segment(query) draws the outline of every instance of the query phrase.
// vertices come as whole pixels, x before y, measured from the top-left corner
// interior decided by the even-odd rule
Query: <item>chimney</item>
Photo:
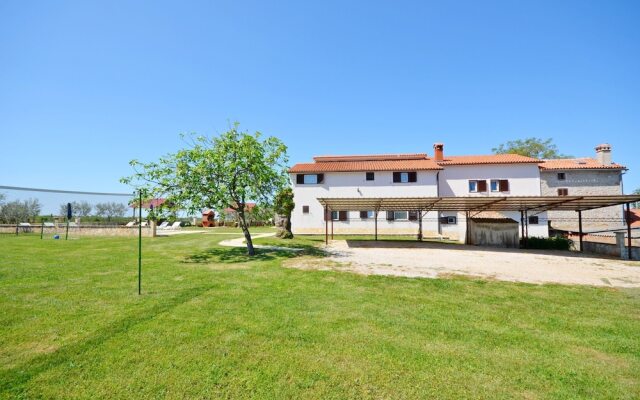
[[[433,147],[434,149],[434,157],[436,162],[442,161],[444,160],[444,156],[443,152],[444,144],[442,143],[434,143]]]
[[[595,147],[596,153],[596,158],[599,163],[603,165],[609,165],[612,163],[611,158],[611,145],[606,143],[599,145]]]

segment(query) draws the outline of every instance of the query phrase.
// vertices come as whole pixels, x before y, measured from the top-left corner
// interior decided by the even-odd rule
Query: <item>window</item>
[[[446,224],[453,225],[457,224],[457,217],[455,216],[444,216],[440,218],[440,223],[442,224]]]
[[[566,188],[558,188],[557,190],[558,196],[568,196],[568,189]]]
[[[418,218],[418,212],[416,211],[409,211],[408,214],[408,220],[411,221],[416,221]]]
[[[410,183],[417,182],[417,174],[414,170],[414,172],[393,172],[393,182],[396,183]]]
[[[318,184],[323,183],[323,180],[324,174],[297,174],[296,177],[296,183],[299,184]]]
[[[304,214],[308,214],[309,212],[309,207],[310,206],[306,205],[302,207],[302,210]]]
[[[469,192],[475,193],[476,192],[486,192],[487,190],[487,185],[486,180],[469,180]]]
[[[387,218],[385,218],[389,221],[398,220],[408,220],[408,214],[410,214],[406,211],[387,211]]]
[[[331,219],[335,221],[346,221],[348,218],[348,212],[346,211],[332,211],[331,214]]]
[[[558,173],[557,175],[557,179],[560,180],[566,180],[566,174],[564,173]]]
[[[539,217],[537,216],[529,216],[528,219],[528,223],[531,224],[539,224]]]
[[[491,192],[508,192],[509,190],[509,181],[507,180],[491,180],[490,182],[490,186]]]
[[[366,172],[366,181],[374,181],[375,177],[375,176],[374,172]]]
[[[374,211],[360,211],[360,217],[361,219],[365,219],[374,218],[375,216],[375,215]]]

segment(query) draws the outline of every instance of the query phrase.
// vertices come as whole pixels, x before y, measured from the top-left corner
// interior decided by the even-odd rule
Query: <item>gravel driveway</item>
[[[349,241],[332,241],[326,249],[331,253],[328,264],[338,265],[337,269],[366,274],[372,274],[430,278],[439,276],[455,274],[515,282],[577,284],[616,287],[640,287],[640,262],[632,262],[586,255],[574,252],[558,251],[503,249],[441,243]],[[302,268],[310,268],[307,262]]]

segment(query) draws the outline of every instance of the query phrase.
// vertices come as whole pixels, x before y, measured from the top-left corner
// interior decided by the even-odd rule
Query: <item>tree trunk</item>
[[[291,219],[290,215],[280,214],[278,216],[279,221],[278,222],[278,231],[276,235],[277,237],[285,239],[290,239],[294,237],[291,231]]]
[[[251,256],[255,255],[255,251],[253,245],[251,235],[248,228],[246,223],[244,210],[239,210],[237,211],[239,218],[239,223],[242,229],[246,242],[248,255]]]

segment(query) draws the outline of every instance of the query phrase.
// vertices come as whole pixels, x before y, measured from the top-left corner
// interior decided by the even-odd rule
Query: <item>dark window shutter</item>
[[[368,212],[366,211],[360,211],[360,218],[363,219],[367,219],[368,217]]]
[[[339,221],[346,221],[348,216],[347,211],[339,211]]]
[[[477,181],[477,191],[480,192],[486,192],[487,190],[487,184],[486,180],[481,180]]]
[[[448,217],[444,216],[446,217],[440,217],[440,223],[443,224],[448,224]]]
[[[317,183],[323,183],[324,175],[325,174],[317,174]]]
[[[408,181],[411,182],[417,182],[417,172],[413,171],[408,173]]]
[[[507,180],[500,180],[499,183],[500,192],[508,192],[509,190],[509,181]]]
[[[409,211],[408,214],[408,219],[411,221],[416,221],[418,218],[418,212],[416,211]]]
[[[539,222],[539,217],[537,216],[529,216],[528,224],[538,224]]]
[[[393,172],[393,182],[395,183],[397,183],[401,182],[401,173],[399,172]]]
[[[557,190],[559,196],[568,196],[568,189],[564,188],[562,188]]]
[[[366,180],[368,181],[372,181],[374,180],[375,176],[374,172],[366,172]]]
[[[302,207],[303,211],[303,213],[307,214],[308,212],[309,214],[309,207],[310,206],[306,205]]]
[[[394,212],[392,211],[387,211],[387,214],[386,219],[389,221],[393,221],[395,219],[394,216]]]
[[[296,183],[299,184],[304,184],[304,174],[297,174],[296,177]]]

